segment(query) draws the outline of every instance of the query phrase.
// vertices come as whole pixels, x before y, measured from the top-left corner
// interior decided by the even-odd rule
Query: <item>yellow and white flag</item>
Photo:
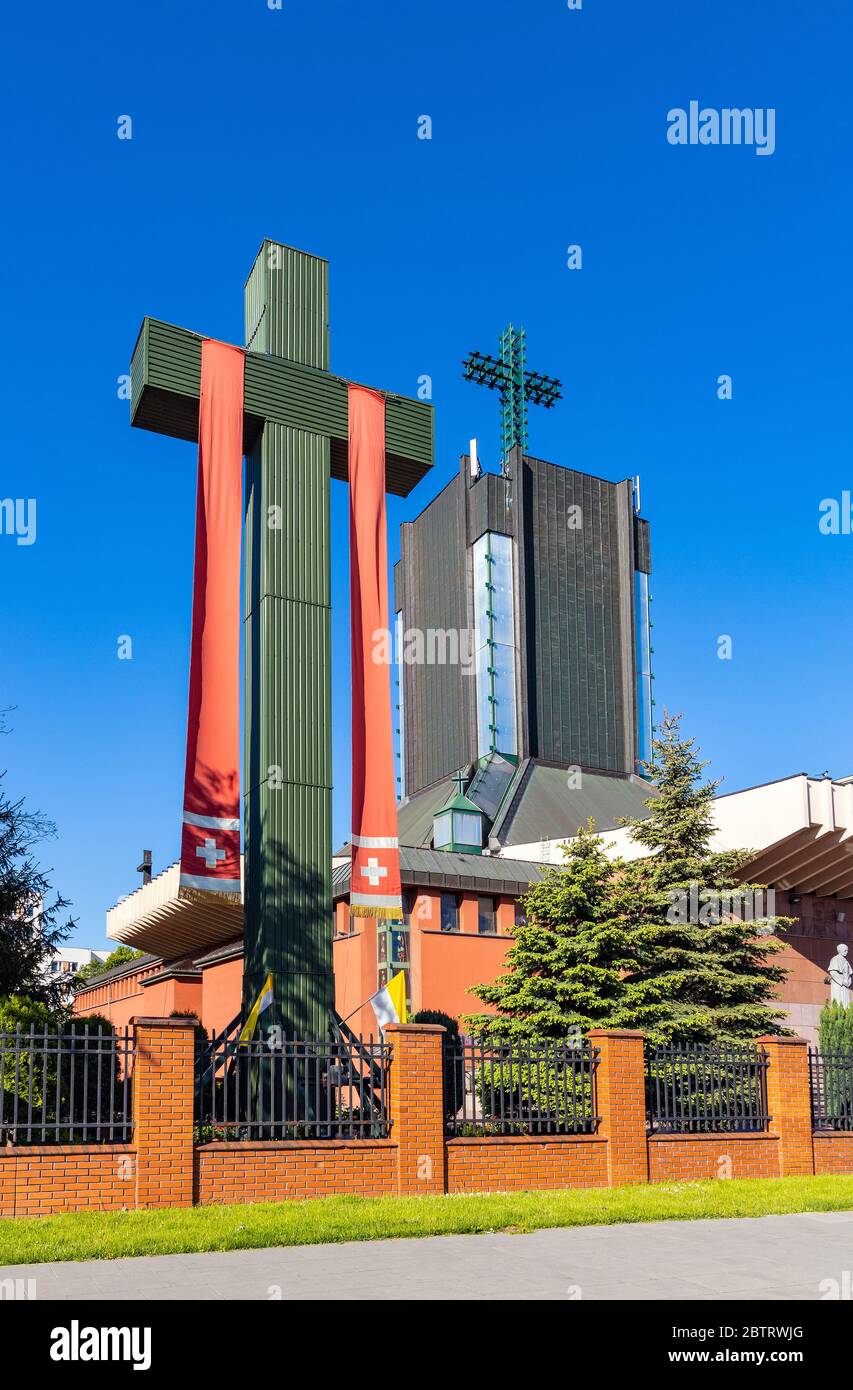
[[[271,972],[267,978],[258,997],[253,1005],[246,1022],[239,1036],[239,1042],[247,1042],[253,1037],[260,1014],[273,1004],[273,977]]]
[[[390,1023],[407,1023],[407,1017],[405,971],[401,970],[382,988],[369,999],[381,1031]]]

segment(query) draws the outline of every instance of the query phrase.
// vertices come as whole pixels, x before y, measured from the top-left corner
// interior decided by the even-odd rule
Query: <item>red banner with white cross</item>
[[[202,340],[194,581],[183,823],[179,895],[240,895],[239,673],[244,355],[240,349],[210,340]]]
[[[388,631],[388,589],[385,484],[385,398],[380,394],[359,386],[349,385],[349,456],[352,702],[352,854],[350,910],[353,917],[375,917],[402,920],[402,910],[393,755],[390,664],[387,659],[388,642],[380,640]]]

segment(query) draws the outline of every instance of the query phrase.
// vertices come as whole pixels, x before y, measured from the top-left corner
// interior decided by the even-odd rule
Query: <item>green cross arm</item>
[[[248,452],[267,421],[329,437],[331,477],[348,480],[348,381],[325,371],[294,360],[246,350],[245,382],[244,450]],[[131,422],[135,426],[181,439],[197,441],[202,335],[146,316],[140,329],[131,364]],[[391,493],[406,497],[431,468],[433,457],[433,406],[418,400],[385,392],[386,402],[386,489]]]
[[[501,359],[474,351],[463,362],[464,378],[491,389],[506,391],[512,384],[512,371]],[[552,409],[562,397],[560,380],[526,369],[523,374],[525,395],[536,404]]]

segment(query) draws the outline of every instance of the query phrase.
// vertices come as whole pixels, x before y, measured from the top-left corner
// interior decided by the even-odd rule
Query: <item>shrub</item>
[[[824,1116],[831,1122],[837,1122],[836,1127],[845,1128],[853,1111],[853,1031],[853,1006],[845,1007],[836,1002],[829,1002],[822,1010],[819,1023],[819,1050],[823,1057],[823,1092]]]
[[[821,1053],[853,1052],[853,1006],[847,1008],[836,1002],[830,1002],[825,1005],[821,1013],[819,1023],[819,1045]]]
[[[492,1118],[497,1132],[508,1132],[515,1127],[520,1132],[558,1133],[575,1128],[591,1128],[593,1121],[593,1095],[590,1072],[582,1068],[572,1068],[561,1052],[547,1045],[521,1051],[510,1042],[506,1044],[495,1043],[476,1068],[473,1081],[484,1115]],[[514,1115],[513,1127],[500,1117]]]

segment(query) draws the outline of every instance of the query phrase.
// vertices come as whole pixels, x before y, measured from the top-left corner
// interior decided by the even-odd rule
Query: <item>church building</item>
[[[642,816],[653,790],[642,771],[651,754],[653,714],[650,621],[651,546],[648,522],[639,515],[637,487],[629,480],[613,482],[530,456],[521,443],[508,448],[500,473],[481,472],[473,445],[453,478],[415,520],[402,526],[401,557],[395,569],[398,819],[403,921],[350,914],[351,845],[343,845],[333,859],[333,948],[336,1014],[366,1036],[377,1029],[368,998],[394,973],[405,971],[410,1011],[440,1010],[455,1016],[483,1009],[472,988],[500,974],[521,912],[518,899],[561,857],[560,845],[591,819],[614,853],[637,853],[619,823],[625,816]],[[751,847],[757,852],[746,873],[777,890],[776,912],[796,919],[780,961],[792,971],[780,994],[792,1026],[814,1041],[820,1009],[829,995],[825,969],[839,941],[848,941],[853,909],[853,871],[847,848],[853,834],[853,780],[795,776],[716,799],[716,848]],[[133,1016],[192,1010],[211,1032],[225,1028],[240,1011],[243,956],[241,901],[182,897],[177,862],[107,912],[107,935],[146,952],[143,958],[99,976],[76,993],[76,1013],[102,1012],[121,1024]]]

